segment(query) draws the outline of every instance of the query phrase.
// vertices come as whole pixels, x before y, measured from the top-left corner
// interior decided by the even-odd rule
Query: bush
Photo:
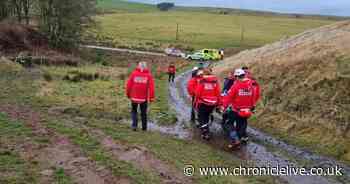
[[[110,78],[106,77],[105,77],[97,73],[90,73],[78,71],[69,71],[68,74],[63,77],[63,80],[65,80],[73,82],[91,81],[93,81],[99,79],[103,80],[107,80]]]
[[[53,80],[53,79],[52,75],[48,72],[46,72],[43,74],[43,78],[44,76],[45,81],[49,82]]]
[[[99,50],[95,52],[97,53],[96,54],[95,61],[94,62],[99,64],[103,62],[104,56],[104,52],[100,50]]]
[[[157,8],[162,11],[167,11],[176,6],[175,5],[174,3],[164,2],[162,3],[157,4]]]

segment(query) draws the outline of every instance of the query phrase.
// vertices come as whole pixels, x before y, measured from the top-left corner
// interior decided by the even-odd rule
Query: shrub
[[[43,78],[44,76],[45,81],[49,82],[53,80],[53,79],[52,75],[48,72],[46,72],[43,74]]]

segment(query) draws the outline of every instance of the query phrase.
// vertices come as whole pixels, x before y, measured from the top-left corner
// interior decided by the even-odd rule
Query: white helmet
[[[191,70],[194,71],[196,71],[200,68],[196,67],[195,67]]]
[[[246,74],[246,72],[244,70],[240,69],[236,69],[234,73],[234,76],[241,76]]]

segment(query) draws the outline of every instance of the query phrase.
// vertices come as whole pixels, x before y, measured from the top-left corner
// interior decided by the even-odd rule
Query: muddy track
[[[307,165],[307,168],[318,167],[322,167],[324,168],[340,166],[342,169],[342,173],[346,176],[339,177],[335,180],[334,178],[317,176],[281,176],[281,178],[291,184],[298,184],[302,183],[313,184],[350,183],[350,167],[344,164],[340,163],[333,159],[314,154],[307,150],[301,149],[295,146],[290,145],[273,137],[268,135],[249,126],[248,131],[249,135],[252,137],[253,141],[251,142],[240,151],[233,153],[239,156],[243,160],[251,162],[258,166],[265,167],[275,167],[300,166],[296,161],[307,161],[307,163],[312,163]],[[190,121],[190,103],[188,102],[189,96],[186,89],[186,84],[192,73],[188,71],[176,77],[175,82],[177,84],[169,86],[170,97],[171,103],[177,113],[180,120],[177,124],[183,124]],[[208,144],[224,149],[223,139],[219,116],[216,116],[215,121],[212,125],[212,131],[215,132],[214,139]],[[288,156],[275,151],[277,150],[283,150],[283,152],[288,153]],[[183,131],[187,131],[187,135],[189,130],[183,129]],[[190,126],[188,122],[186,126]]]
[[[96,138],[101,144],[103,148],[111,153],[116,159],[128,162],[135,166],[137,168],[148,171],[151,171],[157,174],[160,178],[162,183],[169,184],[189,184],[193,182],[181,172],[167,164],[157,158],[150,152],[145,147],[135,146],[130,146],[120,143],[116,142],[113,138],[104,134],[104,132],[100,130],[86,128],[88,129],[90,135]]]
[[[192,179],[184,175],[183,172],[169,164],[159,159],[150,151],[145,147],[137,145],[129,145],[114,139],[99,128],[91,127],[87,124],[83,123],[83,124],[79,121],[68,122],[62,121],[65,126],[72,128],[76,128],[81,130],[89,135],[93,139],[97,141],[106,154],[107,153],[117,160],[124,161],[131,164],[136,168],[145,171],[150,171],[158,175],[161,183],[168,184],[189,184],[193,183]],[[69,116],[68,115],[69,119],[74,119],[74,116]],[[158,131],[157,129],[153,131]]]
[[[33,159],[42,165],[46,165],[48,170],[55,168],[63,168],[66,173],[72,178],[73,182],[80,184],[111,184],[115,183],[122,184],[127,184],[132,182],[127,178],[117,178],[107,169],[98,165],[93,161],[86,157],[78,147],[70,142],[70,140],[64,136],[58,134],[48,129],[41,123],[42,119],[38,113],[34,112],[29,107],[22,107],[11,105],[2,105],[0,108],[0,112],[6,113],[11,119],[23,121],[26,125],[32,129],[34,136],[48,139],[49,143],[44,146],[34,147],[30,145],[25,145],[23,149],[23,156],[29,161]],[[46,182],[43,180],[39,183],[52,183],[46,180]]]

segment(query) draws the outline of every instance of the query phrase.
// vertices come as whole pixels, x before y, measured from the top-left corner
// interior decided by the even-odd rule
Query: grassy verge
[[[310,59],[303,61],[293,63],[291,60],[288,65],[278,68],[274,68],[270,65],[263,66],[258,65],[259,71],[255,70],[256,76],[260,76],[260,81],[264,89],[264,96],[262,100],[265,106],[261,106],[256,120],[251,121],[252,125],[293,145],[308,149],[317,154],[329,156],[346,163],[350,163],[350,143],[349,139],[350,133],[348,130],[350,117],[349,95],[350,79],[348,75],[350,70],[350,66],[346,57],[342,58],[337,58],[333,56],[325,56],[320,59]],[[304,78],[308,81],[303,84]]]
[[[23,160],[17,151],[13,148],[23,140],[31,137],[31,133],[30,129],[26,128],[22,123],[8,120],[6,116],[0,112],[0,183],[13,184],[37,183],[38,167],[34,164],[30,162]],[[7,145],[12,143],[12,146]]]

